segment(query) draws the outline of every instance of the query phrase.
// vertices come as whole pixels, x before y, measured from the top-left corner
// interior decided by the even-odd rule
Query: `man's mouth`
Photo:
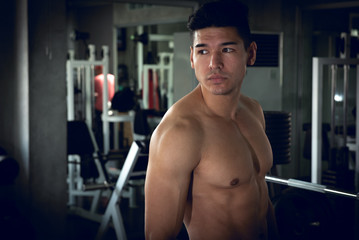
[[[213,74],[209,76],[208,79],[209,80],[215,83],[223,82],[223,81],[227,78],[222,75],[218,74]]]

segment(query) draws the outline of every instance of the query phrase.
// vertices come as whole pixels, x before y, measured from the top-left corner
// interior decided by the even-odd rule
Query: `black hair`
[[[235,27],[239,35],[243,40],[245,49],[247,49],[252,41],[248,18],[248,7],[242,3],[236,0],[221,0],[217,1],[214,1],[203,4],[199,9],[189,16],[187,26],[190,31],[191,37],[191,41],[193,41],[193,35],[195,31],[201,29],[209,27]]]

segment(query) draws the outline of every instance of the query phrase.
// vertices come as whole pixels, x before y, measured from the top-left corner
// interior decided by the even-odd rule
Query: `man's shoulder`
[[[263,126],[264,123],[264,119],[263,110],[259,102],[253,98],[243,95],[241,95],[241,102],[252,116],[253,116],[258,120],[260,121]]]
[[[246,106],[250,108],[256,108],[260,107],[260,106],[259,102],[255,99],[250,97],[243,94],[241,94],[241,96],[240,101]]]
[[[190,170],[196,166],[200,157],[201,150],[200,150],[204,137],[203,131],[199,121],[189,113],[186,113],[177,109],[178,105],[170,108],[167,112],[162,120],[153,133],[151,138],[150,149],[150,159],[155,162],[159,159],[173,161],[173,160],[182,162],[184,166],[190,166]]]
[[[194,133],[196,134],[201,128],[201,124],[198,120],[193,112],[187,111],[183,111],[182,106],[178,105],[171,107],[162,120],[157,128],[163,132],[164,131],[175,134],[190,134]]]
[[[241,95],[240,101],[243,106],[251,112],[255,114],[255,115],[260,114],[261,116],[262,111],[263,111],[261,106],[259,102],[255,99],[244,95]]]
[[[190,105],[183,99],[173,105],[166,113],[160,123],[157,127],[155,133],[158,136],[169,138],[182,138],[177,140],[194,138],[198,139],[201,135],[202,129],[202,125],[197,108]]]

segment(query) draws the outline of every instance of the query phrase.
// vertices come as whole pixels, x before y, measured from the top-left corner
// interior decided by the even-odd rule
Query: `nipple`
[[[238,184],[239,183],[239,179],[237,178],[236,178],[234,179],[230,182],[231,187],[232,186],[234,186]]]

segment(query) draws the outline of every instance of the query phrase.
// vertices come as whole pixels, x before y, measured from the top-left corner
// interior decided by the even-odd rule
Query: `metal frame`
[[[321,162],[322,158],[322,111],[321,109],[323,104],[322,100],[323,92],[323,69],[324,65],[340,65],[347,66],[343,68],[346,69],[351,65],[356,65],[356,79],[357,85],[356,94],[357,98],[356,101],[356,105],[359,106],[359,59],[349,59],[327,58],[322,58],[314,57],[313,59],[312,78],[313,76],[312,83],[312,142],[311,148],[312,154],[311,167],[312,165],[311,174],[311,182],[319,184],[321,183],[322,166]],[[356,123],[356,137],[355,150],[356,154],[355,175],[355,187],[358,192],[359,188],[359,117],[357,112]],[[346,72],[344,78],[344,82],[348,85],[348,77]]]
[[[67,77],[66,76],[67,84],[67,121],[75,120],[74,103],[74,75],[74,69],[81,70],[79,69],[84,69],[85,73],[85,81],[89,84],[86,84],[86,99],[90,101],[86,101],[86,122],[90,128],[92,125],[92,116],[91,114],[92,108],[91,104],[92,102],[91,98],[93,97],[92,89],[93,81],[93,67],[98,65],[102,65],[104,73],[108,74],[108,63],[109,51],[107,46],[103,46],[102,48],[104,55],[102,60],[95,60],[95,45],[89,45],[89,60],[76,60],[74,56],[74,50],[69,50],[69,58],[66,63]],[[103,104],[108,110],[107,104],[108,92],[104,90],[107,96],[103,96],[104,101]],[[104,84],[104,88],[107,90],[108,85]]]
[[[147,64],[143,65],[143,80],[144,78],[143,85],[143,108],[148,110],[149,106],[149,91],[148,74],[149,70],[152,70],[154,79],[153,83],[154,85],[158,84],[158,83],[155,77],[159,70],[159,75],[161,94],[165,92],[167,93],[168,102],[168,106],[173,105],[173,53],[159,53],[160,60],[158,64]],[[164,88],[163,83],[163,79],[167,79],[166,84],[167,82],[167,89]],[[166,65],[165,60],[168,57],[169,61]],[[167,69],[167,77],[165,72]]]
[[[109,50],[108,46],[102,46],[103,56],[102,60],[95,60],[95,45],[89,45],[89,50],[90,54],[88,60],[74,60],[74,51],[72,50],[69,51],[70,58],[67,62],[67,88],[68,120],[75,120],[74,105],[74,94],[73,87],[74,83],[73,76],[73,68],[84,68],[86,74],[85,79],[88,83],[86,88],[86,92],[85,96],[86,100],[86,122],[91,129],[92,127],[92,111],[94,107],[91,103],[94,98],[93,92],[94,86],[91,87],[94,83],[93,67],[101,65],[103,68],[103,75],[107,76],[109,72]],[[110,147],[110,122],[131,122],[132,127],[133,129],[134,114],[130,113],[127,115],[109,115],[108,96],[108,84],[103,84],[103,93],[102,97],[103,111],[101,116],[103,127],[103,138],[104,154],[108,154]]]
[[[125,240],[127,239],[119,204],[122,197],[125,191],[124,188],[128,182],[130,177],[134,175],[138,176],[143,175],[143,177],[146,173],[145,171],[133,173],[133,170],[141,153],[141,147],[138,142],[134,141],[132,144],[121,171],[114,190],[110,199],[108,205],[102,218],[101,224],[97,234],[96,239],[100,240],[103,236],[107,230],[110,225],[111,220],[116,233],[117,239]]]
[[[106,130],[105,128],[103,128],[104,142],[104,154],[108,154],[110,149],[110,132],[109,123],[112,122],[116,123],[123,122],[130,122],[131,124],[132,133],[133,133],[134,125],[135,112],[134,111],[130,111],[126,114],[120,115],[116,114],[112,115],[109,115],[109,111],[107,110],[107,112],[103,111],[102,116],[103,126],[106,126]],[[118,142],[117,140],[117,144],[115,140],[115,146],[118,146]],[[117,131],[116,129],[115,127],[115,131]],[[116,139],[116,134],[115,137]]]
[[[292,187],[300,188],[305,190],[314,191],[322,193],[327,193],[337,195],[354,199],[359,200],[359,193],[351,193],[337,190],[329,188],[327,188],[327,186],[315,183],[308,182],[294,179],[284,179],[276,177],[269,176],[265,176],[265,180],[268,182],[285,185]]]
[[[173,103],[173,53],[158,53],[160,60],[158,64],[144,64],[143,53],[144,50],[142,42],[138,42],[136,46],[137,52],[137,85],[138,89],[143,89],[143,108],[147,110],[149,106],[148,103],[148,70],[151,69],[155,72],[155,70],[160,70],[160,75],[162,80],[165,75],[163,70],[168,70],[167,83],[168,84],[167,88],[168,106],[171,106]],[[170,44],[174,39],[172,35],[149,34],[149,41],[157,41],[155,42],[164,41],[168,41]],[[140,25],[141,26],[137,26],[137,32],[140,36],[143,32],[144,27]],[[164,59],[168,57],[169,61],[166,65]],[[161,87],[162,93],[164,89]]]
[[[75,59],[73,50],[69,50],[69,58],[66,63],[67,79],[66,77],[67,85],[67,120],[71,121],[75,120],[75,105],[74,82],[74,70],[78,70],[78,77],[84,77],[85,87],[85,96],[84,94],[85,105],[84,109],[85,113],[85,120],[86,124],[89,129],[90,136],[95,148],[94,159],[99,175],[98,182],[103,182],[106,180],[104,171],[98,158],[96,155],[99,149],[92,131],[92,120],[93,102],[94,96],[93,92],[94,86],[94,80],[93,67],[101,64],[108,73],[108,47],[103,45],[104,56],[102,60],[95,60],[95,45],[89,45],[89,51],[90,55],[88,60],[77,60]],[[102,191],[100,190],[86,192],[82,190],[83,181],[80,175],[80,157],[77,155],[68,155],[68,174],[67,181],[69,186],[68,191],[69,197],[68,204],[74,213],[93,220],[98,221],[100,220],[100,216],[96,212],[98,204]],[[91,208],[89,212],[79,207],[80,208],[75,207],[76,201],[76,196],[89,196],[93,197]],[[103,98],[106,99],[108,94]],[[105,84],[107,91],[107,84]]]

